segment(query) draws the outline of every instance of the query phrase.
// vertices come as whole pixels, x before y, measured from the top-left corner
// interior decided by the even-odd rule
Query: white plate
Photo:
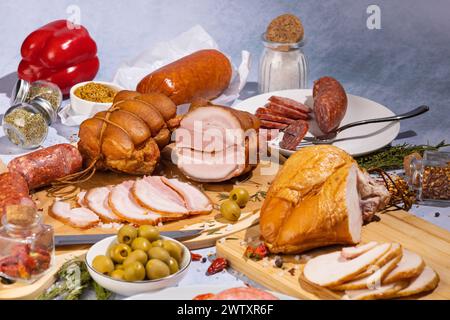
[[[191,300],[198,295],[202,294],[211,293],[216,294],[223,291],[231,288],[230,286],[210,285],[193,285],[195,286],[177,287],[172,287],[164,289],[160,291],[144,293],[132,296],[125,299],[126,300]],[[297,300],[297,299],[283,294],[270,291],[267,291],[275,296],[281,300]]]
[[[391,143],[396,137],[400,130],[400,125],[398,121],[396,122],[369,124],[348,129],[338,134],[334,145],[346,151],[353,156],[363,155],[377,150]],[[380,104],[365,98],[348,94],[348,106],[346,114],[340,126],[356,121],[375,118],[387,117],[395,115],[391,110]],[[275,95],[293,99],[312,107],[312,89],[294,89],[290,90],[277,91],[252,97],[243,101],[235,106],[236,109],[247,111],[254,114],[259,107],[263,107],[271,96]],[[268,143],[270,148],[279,149],[284,156],[289,156],[296,151],[281,149],[278,144],[281,140],[282,132],[278,137]],[[307,136],[312,136],[309,132]]]

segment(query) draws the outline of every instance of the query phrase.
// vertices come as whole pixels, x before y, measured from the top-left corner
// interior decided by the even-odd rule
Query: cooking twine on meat
[[[52,187],[48,188],[47,194],[52,197],[56,197],[61,198],[64,200],[68,200],[72,199],[76,197],[75,191],[79,189],[78,185],[85,182],[89,180],[93,177],[96,172],[96,166],[97,162],[102,158],[101,149],[99,153],[88,166],[88,167],[81,171],[71,174],[59,179],[52,183]],[[125,129],[119,125],[109,120],[111,113],[117,110],[120,110],[118,106],[122,101],[120,101],[112,106],[107,110],[104,118],[100,117],[96,115],[92,118],[103,121],[102,127],[100,132],[99,141],[99,148],[100,150],[103,142],[104,134],[108,124],[114,125],[115,126],[127,133]]]

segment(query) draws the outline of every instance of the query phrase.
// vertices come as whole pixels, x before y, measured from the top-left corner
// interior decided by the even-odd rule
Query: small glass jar
[[[418,194],[418,200],[427,203],[450,203],[450,152],[430,151],[425,151],[423,159],[419,159],[415,158],[411,160],[410,169],[409,183]]]
[[[52,226],[42,224],[40,215],[35,208],[27,206],[10,206],[6,208],[6,213],[2,219],[3,226],[0,229],[0,275],[9,280],[30,283],[36,281],[50,269],[54,261],[54,231]]]
[[[13,89],[11,96],[11,105],[13,105],[24,102],[27,103],[31,103],[31,101],[37,98],[41,98],[48,101],[57,114],[62,104],[63,97],[62,93],[58,86],[50,82],[42,80],[39,80],[31,83],[23,79],[19,79],[16,83]]]
[[[262,39],[264,45],[264,49],[260,60],[259,69],[258,88],[260,93],[289,89],[299,89],[306,88],[307,84],[308,66],[306,58],[303,51],[303,47],[305,44],[305,40],[294,43],[281,43],[268,41],[264,32]]]
[[[2,126],[6,136],[12,143],[24,149],[33,149],[39,147],[46,138],[48,133],[48,127],[57,119],[57,115],[56,111],[47,100],[40,98],[35,98],[29,103],[21,102],[10,107],[5,113],[2,122]]]

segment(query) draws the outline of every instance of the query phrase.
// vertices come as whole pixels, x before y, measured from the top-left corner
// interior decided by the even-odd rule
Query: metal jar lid
[[[18,79],[12,91],[10,100],[10,104],[13,105],[18,104],[16,103],[26,102],[26,100],[28,96],[30,88],[30,83],[27,81],[22,79]]]
[[[54,122],[55,122],[57,118],[57,114],[55,110],[50,103],[50,102],[45,99],[38,97],[29,102],[29,103],[40,110],[45,118],[48,125],[50,125]]]

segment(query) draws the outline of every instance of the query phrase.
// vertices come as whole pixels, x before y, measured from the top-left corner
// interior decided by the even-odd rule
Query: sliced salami
[[[309,127],[307,121],[300,120],[290,125],[285,129],[283,138],[280,144],[280,148],[291,150],[295,150],[304,137],[308,131]]]
[[[261,120],[264,120],[286,124],[291,124],[295,122],[297,120],[287,118],[282,116],[276,115],[269,113],[262,113],[258,114],[257,112],[256,116]]]
[[[274,103],[277,104],[282,105],[286,107],[291,108],[300,112],[303,112],[307,113],[311,112],[311,110],[308,106],[304,105],[304,104],[292,99],[278,96],[273,96],[269,98],[269,101]]]
[[[271,129],[279,129],[281,130],[286,128],[287,126],[288,128],[288,124],[286,124],[270,121],[265,120],[261,120],[261,126],[262,128]]]
[[[307,113],[298,111],[272,102],[269,103],[265,106],[274,114],[289,118],[296,120],[305,120],[309,117]]]

